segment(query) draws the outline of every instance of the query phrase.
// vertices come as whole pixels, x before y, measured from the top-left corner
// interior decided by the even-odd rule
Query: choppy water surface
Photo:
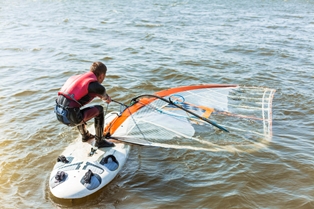
[[[0,148],[0,208],[314,208],[314,168],[313,164],[314,100],[313,88],[314,44],[314,4],[313,0],[233,1],[187,1],[111,1],[68,1],[56,0],[44,1],[0,0]],[[127,163],[122,171],[111,183],[96,194],[82,200],[68,201],[55,200],[49,192],[48,183],[49,174],[58,156],[67,145],[77,137],[77,131],[58,124],[52,111],[57,91],[69,76],[85,72],[93,61],[103,61],[109,69],[105,84],[112,98],[125,103],[131,98],[141,94],[150,93],[171,87],[204,83],[231,83],[246,86],[259,86],[277,89],[273,103],[273,138],[268,147],[254,152],[214,152],[133,146]],[[116,108],[111,104],[109,110]]]

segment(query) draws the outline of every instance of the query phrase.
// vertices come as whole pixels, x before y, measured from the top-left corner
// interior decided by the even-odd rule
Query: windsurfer
[[[94,105],[89,107],[81,108],[92,101],[97,96],[109,104],[111,100],[110,96],[106,92],[105,87],[101,85],[106,76],[107,68],[102,62],[94,62],[91,66],[89,72],[83,74],[70,77],[66,82],[58,93],[58,96],[56,100],[55,112],[58,120],[62,123],[69,126],[76,126],[82,136],[82,141],[85,142],[95,137],[96,141],[95,146],[99,148],[102,147],[113,147],[114,144],[103,139],[104,119],[104,113],[102,105]],[[86,122],[95,117],[95,136],[89,133],[86,127]]]

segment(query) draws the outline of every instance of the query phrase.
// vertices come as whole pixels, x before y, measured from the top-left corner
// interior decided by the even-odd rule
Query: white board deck
[[[80,136],[62,152],[60,156],[64,156],[68,162],[57,162],[54,166],[49,179],[49,187],[51,192],[55,197],[63,199],[73,199],[82,198],[94,193],[112,181],[122,168],[126,161],[130,147],[129,145],[115,141],[115,147],[103,148],[97,149],[93,145],[96,140],[92,139],[87,142],[81,142],[81,136]],[[87,178],[87,182],[84,177],[89,170],[92,172],[91,178]],[[110,114],[106,117],[106,122],[113,118],[114,115]],[[92,126],[89,131],[94,133],[94,127]]]

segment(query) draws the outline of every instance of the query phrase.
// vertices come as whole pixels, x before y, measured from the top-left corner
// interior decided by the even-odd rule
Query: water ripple
[[[0,3],[0,26],[1,30],[0,63],[1,76],[0,81],[0,146],[2,151],[0,155],[0,200],[4,208],[183,208],[314,208],[313,187],[309,182],[313,182],[313,134],[314,130],[313,55],[313,17],[314,5],[312,1],[211,1],[160,1],[156,2],[144,1],[123,2],[119,1],[93,1],[93,3],[64,1],[14,1]],[[75,128],[68,128],[58,123],[53,112],[53,107],[58,90],[69,76],[86,72],[92,62],[102,60],[109,68],[104,84],[111,97],[126,104],[131,98],[143,94],[152,93],[171,87],[205,83],[229,83],[247,86],[262,86],[276,89],[273,105],[273,141],[257,152],[243,153],[223,151],[214,153],[206,151],[133,146],[126,166],[110,184],[91,197],[75,201],[60,201],[52,197],[48,188],[49,173],[58,155],[78,134]],[[118,108],[116,104],[110,104],[108,111]]]

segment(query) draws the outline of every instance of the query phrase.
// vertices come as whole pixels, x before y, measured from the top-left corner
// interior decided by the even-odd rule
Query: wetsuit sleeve
[[[96,95],[103,99],[106,99],[107,97],[106,91],[105,87],[100,84],[97,82],[93,82],[89,84],[88,88],[88,92],[94,94],[98,94]]]

